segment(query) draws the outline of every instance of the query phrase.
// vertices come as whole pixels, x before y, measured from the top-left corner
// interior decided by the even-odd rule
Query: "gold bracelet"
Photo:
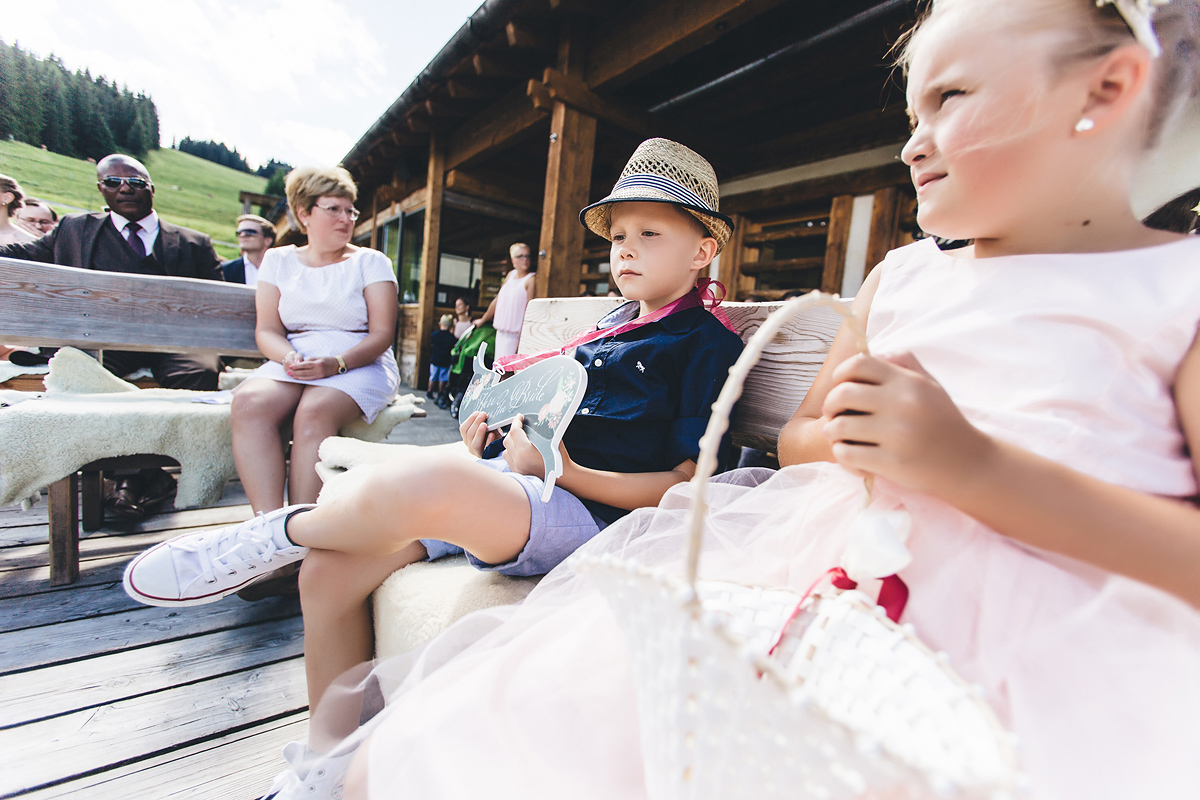
[[[338,372],[340,374],[344,374],[347,372],[347,368],[346,364],[342,355],[336,355],[335,358],[338,363],[339,367]]]

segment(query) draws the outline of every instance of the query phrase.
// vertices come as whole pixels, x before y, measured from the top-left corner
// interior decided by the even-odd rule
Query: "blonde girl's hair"
[[[303,210],[306,214],[311,212],[313,207],[321,197],[331,197],[348,199],[353,203],[357,198],[357,187],[350,173],[342,167],[323,168],[313,167],[300,167],[289,172],[285,180],[285,191],[289,207],[303,233],[307,230],[299,220],[298,211]]]
[[[1055,32],[1059,35],[1049,63],[1060,72],[1082,61],[1102,58],[1117,48],[1137,42],[1132,31],[1113,3],[1097,7],[1095,0],[931,0],[920,20],[897,44],[898,63],[906,73],[933,22],[949,17],[986,15],[994,27],[1008,27],[1022,34]],[[1168,5],[1156,7],[1151,21],[1163,52],[1154,62],[1152,92],[1143,146],[1148,149],[1157,144],[1184,106],[1200,89],[1200,0],[1172,0]]]
[[[24,205],[24,194],[22,189],[16,180],[6,175],[0,174],[0,194],[7,193],[13,193],[14,199],[5,208],[6,216],[11,217],[16,210]]]

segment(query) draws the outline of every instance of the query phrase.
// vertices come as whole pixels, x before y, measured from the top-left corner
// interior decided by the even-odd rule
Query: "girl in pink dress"
[[[712,484],[703,576],[804,589],[837,563],[863,498],[862,476],[875,475],[874,505],[910,514],[912,564],[899,572],[912,594],[904,616],[934,650],[946,650],[963,677],[980,685],[1006,725],[1019,735],[1034,798],[1200,798],[1200,611],[1200,510],[1196,506],[1200,458],[1200,239],[1148,229],[1130,209],[1137,178],[1195,90],[1200,44],[1197,0],[1097,6],[1094,0],[934,0],[931,12],[907,43],[903,59],[914,130],[903,152],[918,191],[920,227],[943,237],[974,240],[971,247],[943,253],[930,239],[896,250],[871,273],[855,302],[876,357],[859,356],[849,335],[840,335],[810,392],[780,441],[783,470],[737,470]],[[558,568],[521,605],[471,615],[420,650],[375,666],[355,698],[386,697],[385,709],[338,747],[332,766],[358,746],[345,786],[345,798],[646,798],[635,698],[623,637],[601,596],[567,568]],[[683,484],[667,493],[658,508],[633,513],[582,548],[679,570],[688,490]],[[313,729],[330,733],[359,713],[339,718],[328,693]]]

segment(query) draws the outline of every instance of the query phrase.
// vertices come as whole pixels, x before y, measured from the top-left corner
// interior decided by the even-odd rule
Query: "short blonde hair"
[[[285,191],[289,207],[302,231],[306,232],[305,227],[299,220],[299,210],[309,214],[318,200],[323,197],[345,198],[353,202],[357,200],[357,187],[350,173],[342,167],[323,168],[311,167],[302,167],[292,170],[285,178]]]
[[[252,222],[258,225],[264,237],[269,237],[273,241],[277,238],[274,226],[266,219],[258,215],[252,214],[242,214],[236,218],[236,223],[239,224],[246,221]]]

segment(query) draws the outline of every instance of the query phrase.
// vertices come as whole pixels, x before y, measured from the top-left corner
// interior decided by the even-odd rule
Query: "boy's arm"
[[[668,489],[678,483],[690,480],[696,469],[695,461],[686,460],[668,472],[623,473],[587,468],[574,463],[564,446],[559,444],[563,462],[563,474],[555,483],[577,497],[628,510],[656,506]],[[519,419],[512,424],[505,442],[504,458],[513,471],[522,474],[544,477],[544,466],[540,452],[534,447],[523,430],[522,421]]]

